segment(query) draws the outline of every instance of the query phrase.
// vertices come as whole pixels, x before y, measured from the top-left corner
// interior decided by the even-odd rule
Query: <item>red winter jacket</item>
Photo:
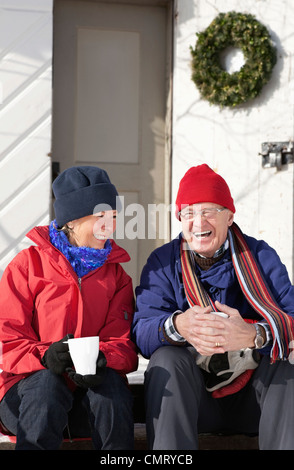
[[[134,303],[132,282],[119,263],[129,261],[129,255],[112,240],[112,250],[105,264],[79,279],[64,255],[50,243],[48,226],[36,227],[27,235],[36,245],[22,251],[13,259],[4,272],[0,282],[0,340],[2,344],[2,354],[0,367],[3,371],[0,375],[0,400],[12,385],[34,372],[44,368],[41,364],[41,359],[51,343],[61,339],[70,332],[76,337],[100,335],[100,348],[107,358],[107,366],[116,370],[122,375],[137,370],[137,354],[135,345],[130,339],[130,327],[132,322]]]

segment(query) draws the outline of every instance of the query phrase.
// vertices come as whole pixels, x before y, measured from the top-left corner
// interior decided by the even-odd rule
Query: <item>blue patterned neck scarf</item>
[[[107,240],[103,249],[98,249],[82,246],[84,247],[79,247],[71,245],[66,235],[63,231],[56,229],[57,225],[57,221],[52,221],[49,227],[49,234],[51,243],[67,258],[77,275],[81,277],[93,270],[103,265],[105,262],[112,249],[110,240]]]

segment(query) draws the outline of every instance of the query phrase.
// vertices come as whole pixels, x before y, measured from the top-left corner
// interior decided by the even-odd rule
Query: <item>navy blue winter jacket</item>
[[[141,275],[140,285],[136,289],[136,309],[133,324],[133,338],[144,357],[149,358],[154,351],[160,347],[170,344],[163,333],[164,323],[169,316],[177,310],[184,311],[189,308],[185,295],[183,283],[180,256],[180,246],[182,234],[177,238],[155,250],[149,257]],[[221,260],[205,271],[197,266],[197,275],[211,298],[238,310],[242,317],[246,318],[262,320],[259,314],[249,305],[242,292],[235,274],[231,258],[230,249],[228,249]],[[275,250],[266,243],[244,235],[248,245],[254,255],[272,293],[280,307],[285,313],[294,316],[294,288],[291,283],[286,269]],[[262,351],[268,355],[271,349],[268,345]]]

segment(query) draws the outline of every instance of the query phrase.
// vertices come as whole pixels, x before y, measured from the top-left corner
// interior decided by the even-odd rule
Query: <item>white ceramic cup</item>
[[[210,313],[224,318],[228,318],[228,315],[227,314],[223,312],[214,311]]]
[[[82,375],[96,374],[96,364],[99,352],[99,336],[92,336],[94,337],[71,338],[67,340],[69,348],[70,355],[74,365],[76,372]]]

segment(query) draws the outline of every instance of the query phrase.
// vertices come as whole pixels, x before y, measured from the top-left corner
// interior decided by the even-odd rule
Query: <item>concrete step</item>
[[[205,434],[199,434],[199,450],[258,450],[258,436],[236,435],[227,435]],[[135,450],[148,450],[146,435],[146,429],[144,423],[135,423]]]
[[[199,437],[199,450],[258,450],[258,437],[253,437],[242,435],[229,435],[231,436],[208,434],[201,434]],[[148,450],[146,435],[145,423],[135,423],[135,450],[141,450],[143,451]],[[93,448],[91,440],[83,439],[84,440],[64,441],[60,450],[93,450]],[[14,450],[15,444],[11,442],[0,442],[0,450]]]

